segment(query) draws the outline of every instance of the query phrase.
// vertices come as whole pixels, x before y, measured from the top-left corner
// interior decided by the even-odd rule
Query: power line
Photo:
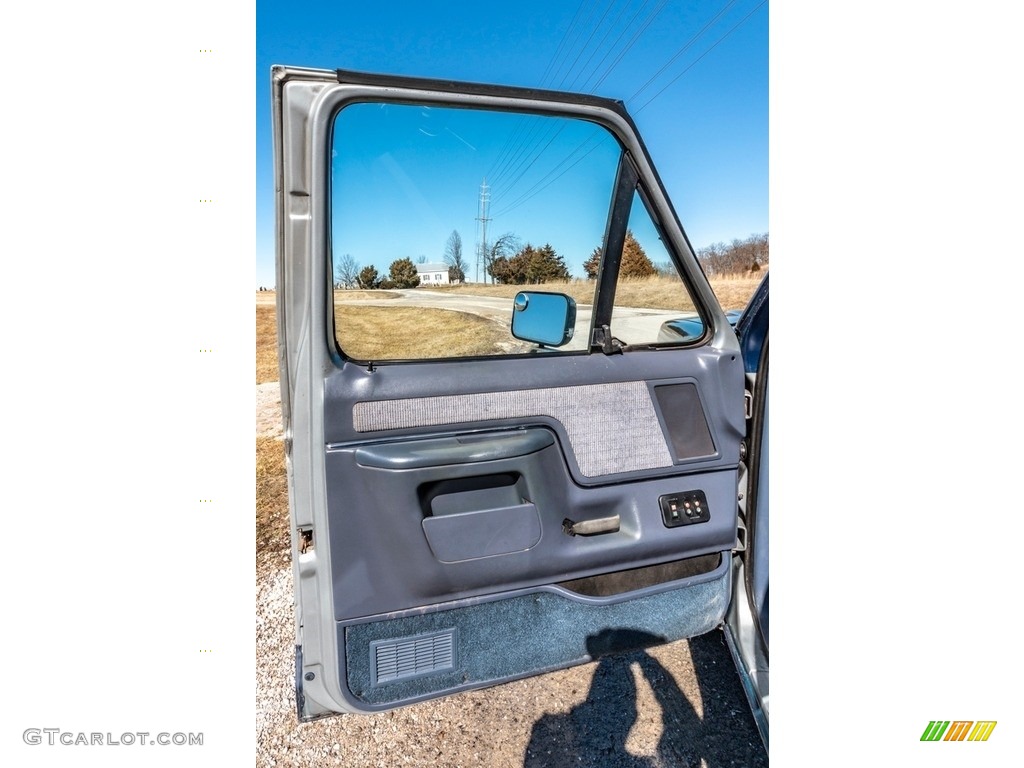
[[[486,175],[491,176],[493,183],[500,183],[500,178],[510,162],[514,162],[524,141],[524,134],[528,134],[536,118],[530,120],[521,120],[506,140],[496,159],[491,165]],[[583,10],[587,5],[587,0],[581,0],[552,57],[549,61],[541,78],[540,83],[541,87],[547,87],[547,83],[552,82],[557,75],[558,67],[555,66],[576,26]],[[551,74],[551,81],[547,80]]]
[[[585,5],[587,4],[587,0],[581,0],[580,5],[578,6],[573,18],[562,37],[551,60],[549,61],[540,81],[542,88],[547,79],[548,75],[555,61],[558,57],[567,39],[570,32],[576,23],[576,21]]]
[[[633,47],[663,10],[667,4],[668,0],[662,0],[660,4],[649,16],[633,36],[625,47],[595,84],[593,85],[593,89],[597,89],[617,66],[628,52]]]
[[[528,141],[537,131],[532,128],[523,131],[526,135],[521,137],[511,159],[506,161],[499,176],[506,177],[510,164],[514,164],[510,172],[516,174],[514,179],[493,197],[495,202],[506,196],[560,134],[561,128],[537,150],[545,136],[541,135],[533,142]],[[494,215],[502,215],[518,207],[551,185],[593,152],[598,146],[593,146],[553,178],[547,179],[593,140],[593,136],[576,147],[531,187]],[[632,101],[653,83],[733,6],[737,0],[730,0],[627,100]],[[632,112],[635,116],[655,100],[748,20],[766,4],[767,0],[761,2],[641,106]],[[668,1],[662,0],[659,6],[651,12],[592,88],[599,87],[660,14]],[[612,51],[650,1],[645,0],[612,45]],[[605,10],[598,25],[587,40],[587,45],[591,41],[612,7],[613,2]],[[564,82],[586,48],[586,43],[561,81]],[[593,76],[610,54],[609,51],[602,59],[584,84]],[[532,142],[534,149],[527,157],[522,157]],[[622,15],[625,6],[616,18],[616,23]],[[592,53],[583,68],[593,59]],[[608,37],[606,33],[601,42]],[[580,77],[579,73],[573,83]]]
[[[572,64],[566,72],[561,81],[559,88],[563,88],[566,80],[572,72],[580,58],[603,23],[615,0],[610,0],[601,17],[594,27],[586,41],[580,49],[575,58]]]
[[[635,92],[626,101],[631,101],[647,88],[652,83],[681,55],[693,45],[701,35],[717,22],[738,0],[729,0],[729,2],[724,6],[667,61],[662,67]]]
[[[488,171],[496,201],[506,195],[538,159],[554,138],[544,126],[544,121],[533,118],[515,130]],[[567,81],[614,6],[616,0],[611,0],[604,8],[596,25],[591,24],[601,6],[596,4],[591,7],[591,13],[581,22],[580,6],[546,70],[542,83],[550,74],[552,83],[572,55],[572,50],[578,48],[577,54],[562,76],[558,88],[564,88]],[[602,77],[607,77],[655,20],[669,1],[661,0],[660,4],[645,18]],[[607,37],[629,7],[629,0],[626,0],[609,28],[572,81],[569,87],[574,88]],[[615,50],[626,33],[648,5],[651,0],[644,0],[597,66],[600,67]],[[583,44],[578,45],[590,26],[594,26]],[[596,73],[596,68],[584,79],[584,86]],[[514,176],[512,182],[505,184],[510,175]],[[573,36],[573,27],[579,28]]]
[[[524,119],[513,132],[502,151],[504,158],[492,166],[492,170],[497,166],[496,170],[489,174],[492,178],[493,186],[499,186],[508,173],[514,173],[521,165],[521,157],[542,124],[542,118],[534,115]]]
[[[594,141],[602,137],[601,129],[596,129],[589,138],[579,144],[565,157],[529,189],[524,192],[517,198],[497,212],[494,216],[502,215],[511,211],[518,207],[534,196],[548,187],[597,149],[599,144]],[[545,183],[546,179],[572,158],[576,153],[581,151],[589,144],[594,144],[574,162],[556,176]]]
[[[636,115],[668,89],[672,85],[687,72],[691,69],[743,24],[756,12],[768,2],[764,0],[752,10],[742,19],[691,63],[670,81],[650,99],[639,108],[631,113]]]
[[[615,50],[624,36],[628,33],[634,22],[651,0],[645,0],[635,12],[608,49],[605,54],[592,71],[582,85],[582,89],[587,89],[589,80],[605,62],[608,58]]]
[[[595,7],[591,4],[590,12],[585,20],[576,25],[578,29],[572,42],[563,49],[565,60],[567,60],[572,51],[575,47],[578,41],[583,35],[595,13]],[[562,64],[557,64],[554,69],[550,72],[550,78],[549,83],[553,83],[561,68]],[[585,2],[581,4],[581,8],[586,4]],[[576,21],[576,17],[574,17],[574,24]],[[545,84],[542,80],[542,86]],[[569,30],[566,31],[568,36]],[[547,87],[551,87],[549,84]]]
[[[534,133],[528,132],[519,139],[510,159],[506,160],[496,174],[492,175],[495,201],[505,197],[526,172],[539,158],[557,135],[557,133],[545,142],[541,149],[537,149],[547,136],[542,134],[531,143]],[[660,4],[648,14],[595,86],[599,85],[617,66],[628,52],[639,40],[667,5],[668,0],[661,0]],[[560,87],[563,85],[615,3],[611,2],[605,9],[597,25],[593,30],[562,79]],[[616,39],[612,46],[612,52],[628,29],[648,5],[649,0],[645,1],[632,17],[627,27]],[[511,183],[505,184],[508,173],[516,174]],[[596,72],[596,69],[584,80],[584,86]],[[599,61],[598,68],[607,58],[611,51]],[[616,22],[627,8],[627,4],[616,18]],[[582,74],[582,70],[573,81],[573,86]],[[592,53],[583,68],[594,58]],[[593,12],[588,19],[593,18]],[[576,39],[582,37],[582,32]],[[607,37],[607,32],[601,42]]]

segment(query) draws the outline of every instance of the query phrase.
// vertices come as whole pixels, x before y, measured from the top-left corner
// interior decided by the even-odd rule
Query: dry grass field
[[[662,309],[693,310],[692,305],[682,293],[679,279],[658,276],[650,278],[622,279],[617,289],[616,302],[617,306]],[[764,272],[753,275],[716,277],[711,279],[712,287],[724,310],[743,309],[755,290]],[[521,290],[528,289],[532,286],[464,284],[431,289],[466,295],[479,295],[512,298]],[[565,293],[570,296],[579,304],[590,305],[593,300],[595,283],[588,280],[571,280],[564,282],[550,282],[534,288],[541,290]]]
[[[337,326],[345,328],[346,353],[356,360],[419,358],[441,356],[467,357],[479,354],[490,354],[507,343],[508,330],[489,319],[451,310],[407,307],[351,306],[347,304],[336,305],[335,320]],[[256,304],[256,384],[279,380],[279,372],[276,348],[276,312],[273,304]],[[345,302],[387,298],[381,291],[344,291]]]
[[[346,325],[346,351],[353,359],[362,360],[417,358],[437,356],[467,357],[479,354],[489,354],[508,337],[507,331],[492,320],[465,313],[447,310],[406,307],[387,308],[372,306],[361,307],[339,306],[336,310],[336,323]],[[278,381],[279,373],[276,346],[276,315],[274,306],[256,306],[257,337],[257,361],[256,384]]]
[[[430,357],[446,349],[448,356],[465,357],[489,352],[509,338],[506,330],[481,317],[448,310],[392,307],[385,310],[391,319],[385,326],[380,323],[384,308],[345,306],[354,303],[397,299],[398,294],[388,291],[349,290],[335,292],[336,298],[346,303],[336,305],[336,324],[346,324],[346,337],[358,341],[348,352],[357,359],[367,360]],[[619,284],[617,300],[619,306],[689,310],[693,307],[685,296],[680,296],[679,282],[673,278],[655,277],[635,280],[624,280]],[[257,384],[278,380],[274,296],[273,292],[257,293],[256,320]],[[724,310],[742,309],[753,294],[764,272],[757,275],[713,278],[711,284]],[[430,289],[466,296],[475,295],[511,298],[525,286],[472,284]],[[573,280],[567,282],[547,283],[540,287],[544,290],[562,292],[572,296],[579,305],[592,304],[594,285],[592,281]]]
[[[257,572],[262,571],[267,566],[280,566],[288,561],[290,546],[288,523],[288,500],[283,441],[270,437],[256,436],[256,508]]]
[[[436,357],[462,357],[491,354],[508,338],[508,330],[493,320],[459,311],[413,307],[385,307],[369,306],[357,307],[341,305],[336,307],[335,316],[336,327],[345,329],[341,338],[345,352],[354,359],[366,361],[385,359],[412,359]]]
[[[256,309],[256,384],[279,380],[279,372],[276,342],[276,310],[274,304],[257,304]],[[267,294],[263,293],[261,297]]]

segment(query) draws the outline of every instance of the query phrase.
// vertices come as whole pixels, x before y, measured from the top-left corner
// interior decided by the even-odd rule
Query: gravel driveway
[[[257,765],[264,766],[541,766],[545,768],[580,767],[607,768],[661,766],[766,766],[768,761],[751,717],[723,637],[718,632],[479,691],[473,691],[395,711],[366,716],[344,715],[306,724],[296,723],[294,695],[294,632],[291,602],[292,578],[287,552],[276,561],[266,563],[257,573],[257,662],[256,703]],[[257,434],[281,436],[277,383],[257,385]]]

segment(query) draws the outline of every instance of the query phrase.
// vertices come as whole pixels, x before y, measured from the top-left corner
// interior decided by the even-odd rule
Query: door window
[[[335,338],[344,356],[361,361],[413,360],[523,354],[536,346],[513,338],[509,331],[514,295],[524,288],[569,294],[582,306],[593,302],[594,282],[586,278],[585,263],[604,235],[621,146],[605,128],[581,119],[391,103],[356,103],[343,108],[335,118],[332,144],[331,251],[351,258],[346,266],[360,278],[334,293]],[[457,278],[451,285],[433,270],[421,281],[416,263],[444,263]],[[586,350],[589,328],[580,331],[562,351]],[[589,322],[589,313],[581,313],[580,323]]]
[[[611,335],[624,347],[644,347],[656,344],[676,344],[693,342],[702,338],[704,326],[693,301],[663,240],[660,228],[656,226],[641,196],[638,191],[634,195],[615,290],[615,299],[611,322]],[[588,273],[596,274],[599,250],[595,248],[586,266]]]

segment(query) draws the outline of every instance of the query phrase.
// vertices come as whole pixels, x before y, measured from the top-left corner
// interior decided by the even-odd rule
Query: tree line
[[[536,284],[569,280],[571,275],[563,257],[548,242],[538,248],[528,242],[524,245],[514,233],[506,233],[482,247],[480,253],[485,275],[498,284]],[[734,239],[729,245],[717,243],[698,250],[696,255],[708,275],[743,274],[759,270],[768,264],[768,233],[751,236],[744,240]],[[345,254],[335,263],[335,286],[339,288],[415,288],[421,283],[415,265],[409,257],[392,261],[387,276],[380,276],[374,266],[361,267],[350,254]],[[645,278],[660,274],[675,275],[675,268],[668,262],[655,266],[630,229],[626,235],[619,272],[621,278]],[[454,229],[445,245],[444,259],[451,284],[464,282],[469,268],[464,256],[461,235]],[[597,246],[582,266],[588,279],[595,279],[599,270],[602,248]]]
[[[759,271],[769,264],[769,233],[752,235],[744,240],[735,239],[728,245],[720,242],[698,250],[697,255],[706,273],[710,275],[736,275]]]
[[[381,276],[373,265],[360,268],[351,255],[347,254],[342,257],[335,272],[335,287],[346,288],[375,289],[392,289],[415,288],[421,283],[414,262],[408,257],[392,261],[387,276]]]

